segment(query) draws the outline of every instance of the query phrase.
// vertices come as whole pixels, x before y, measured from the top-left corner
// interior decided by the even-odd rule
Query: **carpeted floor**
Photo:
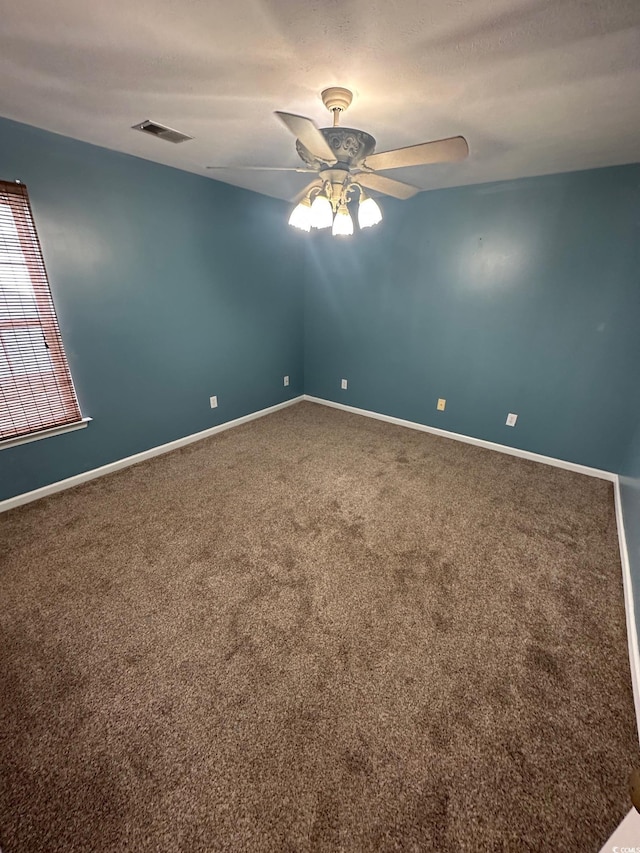
[[[629,808],[627,775],[638,759],[611,484],[304,402],[221,435],[0,516],[0,844],[5,853],[161,853],[375,851],[597,851]]]

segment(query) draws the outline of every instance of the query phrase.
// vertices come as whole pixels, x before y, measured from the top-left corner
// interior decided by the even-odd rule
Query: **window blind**
[[[22,184],[0,181],[0,440],[19,437],[50,428],[80,421],[81,415],[65,354],[39,242],[34,223],[26,187]]]

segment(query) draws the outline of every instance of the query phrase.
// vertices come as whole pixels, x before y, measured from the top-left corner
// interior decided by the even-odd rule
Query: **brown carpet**
[[[5,853],[285,851],[597,851],[629,808],[627,774],[638,761],[611,484],[305,402],[189,447],[0,516],[1,567],[0,738],[0,844]]]

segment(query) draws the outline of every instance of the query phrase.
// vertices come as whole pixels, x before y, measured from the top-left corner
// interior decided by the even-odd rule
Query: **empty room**
[[[640,851],[640,70],[640,6],[631,0],[502,0],[312,3],[284,0],[95,2],[27,0],[3,8],[0,44],[0,853],[376,853],[380,851],[606,853]]]

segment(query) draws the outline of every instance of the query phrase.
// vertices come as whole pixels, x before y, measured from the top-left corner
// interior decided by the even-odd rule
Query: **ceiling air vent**
[[[194,138],[171,128],[150,120],[146,120],[136,125],[134,125],[132,129],[138,130],[169,142],[178,143],[192,139]]]

